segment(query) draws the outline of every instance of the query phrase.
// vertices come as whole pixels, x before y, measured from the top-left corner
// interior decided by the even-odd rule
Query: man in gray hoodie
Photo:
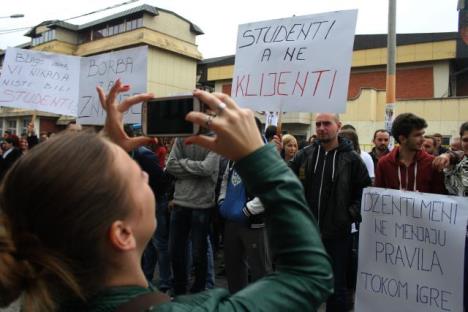
[[[170,237],[170,250],[174,279],[174,295],[186,294],[188,289],[188,272],[187,261],[192,255],[187,254],[187,244],[191,236],[195,271],[195,279],[190,292],[195,293],[204,291],[206,286],[207,264],[207,236],[209,231],[211,210],[215,205],[215,189],[217,181],[219,164],[219,155],[197,145],[185,145],[183,139],[177,138],[167,161],[166,170],[176,178],[174,195],[173,199],[174,207],[171,212]]]

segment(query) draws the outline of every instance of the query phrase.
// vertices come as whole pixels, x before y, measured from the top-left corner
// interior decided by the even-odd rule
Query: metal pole
[[[385,122],[385,127],[390,133],[394,117],[394,111],[396,100],[396,0],[389,0],[388,21],[387,54],[388,52],[387,61],[386,91]],[[393,146],[393,138],[390,143],[390,145]]]

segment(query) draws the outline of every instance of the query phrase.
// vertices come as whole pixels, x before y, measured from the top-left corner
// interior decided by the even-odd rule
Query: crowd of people
[[[195,91],[194,95],[210,107],[208,112],[191,112],[186,119],[202,126],[203,131],[197,136],[167,140],[135,136],[132,126],[123,125],[122,114],[132,105],[151,98],[153,94],[139,94],[118,103],[115,99],[120,92],[128,91],[129,87],[118,80],[108,94],[98,87],[101,104],[107,113],[106,124],[99,134],[83,131],[79,125],[71,123],[64,132],[50,137],[36,136],[32,122],[22,138],[6,133],[1,147],[0,166],[1,191],[0,214],[0,306],[6,306],[21,295],[25,311],[136,311],[152,307],[158,311],[188,311],[195,307],[205,311],[312,311],[326,301],[326,311],[348,311],[352,309],[356,282],[361,200],[363,189],[369,186],[468,197],[468,122],[461,124],[459,140],[453,139],[449,150],[442,146],[439,134],[425,136],[426,121],[410,112],[395,117],[391,132],[398,146],[389,150],[390,132],[380,129],[373,134],[373,149],[368,153],[361,149],[356,129],[351,125],[342,125],[338,114],[318,113],[315,119],[316,132],[307,143],[299,142],[290,134],[281,134],[276,127],[270,125],[263,133],[261,124],[249,110],[241,109],[226,95]],[[215,289],[215,259],[222,249],[224,256],[224,267],[229,290]]]

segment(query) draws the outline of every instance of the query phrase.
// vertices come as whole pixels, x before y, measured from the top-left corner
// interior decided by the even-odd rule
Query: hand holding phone
[[[150,99],[142,104],[142,124],[143,132],[146,136],[171,137],[190,136],[199,133],[199,125],[186,121],[185,116],[192,111],[200,111],[201,107],[199,100],[195,97],[191,95],[185,96],[176,96]]]

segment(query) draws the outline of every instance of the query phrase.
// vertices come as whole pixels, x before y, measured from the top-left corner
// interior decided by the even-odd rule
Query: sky
[[[388,0],[290,0],[286,1],[264,0],[238,0],[234,1],[214,0],[140,0],[128,4],[67,21],[78,25],[119,12],[132,7],[147,4],[172,11],[189,20],[201,28],[205,34],[197,37],[197,43],[204,58],[218,57],[235,54],[238,24],[281,18],[347,9],[358,9],[356,34],[374,34],[387,32],[387,20]],[[129,0],[103,0],[97,1],[81,0],[77,1],[49,0],[36,1],[30,0],[18,0],[14,1],[2,1],[0,17],[0,50],[27,42],[31,39],[23,36],[26,30],[5,34],[6,30],[35,26],[43,21],[56,19],[63,20],[121,4]],[[457,11],[457,0],[397,0],[397,33],[417,33],[457,31],[458,16]],[[25,14],[24,18],[12,19],[3,17],[13,14]]]

